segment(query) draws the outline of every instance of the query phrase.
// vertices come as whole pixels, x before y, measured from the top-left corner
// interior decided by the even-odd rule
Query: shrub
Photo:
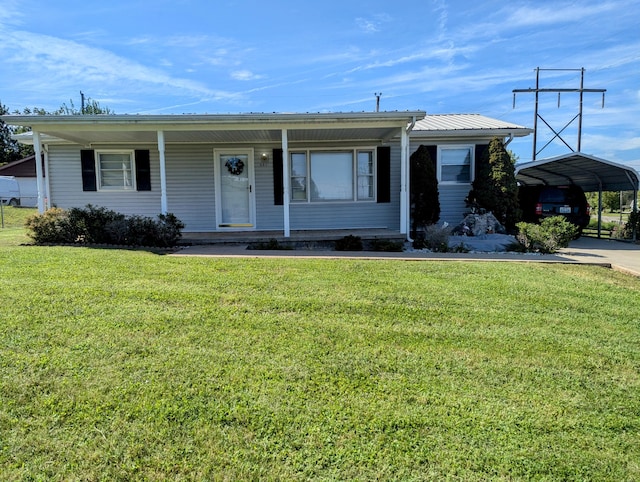
[[[475,179],[472,184],[472,188],[467,197],[467,204],[471,207],[481,208],[494,214],[500,223],[505,226],[511,232],[522,215],[519,205],[518,188],[515,173],[515,160],[506,149],[501,138],[494,138],[481,156],[476,161],[476,172]]]
[[[294,248],[289,245],[284,245],[279,242],[276,238],[270,238],[267,242],[258,242],[249,244],[247,249],[252,250],[291,250]]]
[[[622,230],[621,235],[624,239],[632,239],[634,232],[634,226],[635,228],[635,235],[637,240],[640,236],[640,212],[630,212],[628,219],[624,226]]]
[[[562,215],[553,217],[545,218],[540,224],[536,224],[521,222],[517,224],[518,232],[517,239],[524,247],[529,252],[553,253],[557,252],[560,248],[567,247],[572,239],[575,239],[579,232],[579,228],[565,219]]]
[[[112,244],[134,246],[165,247],[175,246],[180,238],[184,224],[173,214],[159,215],[156,220],[150,217],[138,216],[127,216],[105,208],[88,205],[84,208],[72,208],[67,211],[57,208],[50,209],[44,213],[35,215],[29,218],[26,223],[28,234],[36,244]]]
[[[439,199],[438,184],[436,168],[428,146],[421,145],[410,157],[410,196],[412,236],[417,236],[417,233],[425,226],[438,222],[441,210]]]
[[[27,218],[25,222],[25,226],[28,230],[27,235],[37,244],[62,243],[72,243],[76,242],[77,236],[69,230],[68,213],[62,209],[53,207],[42,214],[35,214]]]
[[[446,227],[432,224],[425,227],[424,231],[417,234],[414,240],[413,247],[416,249],[429,249],[436,252],[448,252],[449,250],[448,244],[449,240],[450,230]]]
[[[378,252],[402,252],[404,247],[404,243],[395,241],[380,239],[375,239],[370,242],[370,250]]]
[[[339,239],[335,243],[335,251],[363,251],[363,244],[361,239],[359,236],[349,235]]]

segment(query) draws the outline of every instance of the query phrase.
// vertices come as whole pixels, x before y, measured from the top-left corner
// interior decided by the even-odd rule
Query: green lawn
[[[25,220],[30,216],[37,213],[37,208],[26,208],[6,206],[2,206],[0,214],[0,247],[10,245],[17,245],[31,242],[26,235],[24,227]]]
[[[640,280],[601,268],[569,265],[343,260],[178,258],[137,251],[60,247],[5,246],[0,249],[0,480],[629,480],[640,480]]]

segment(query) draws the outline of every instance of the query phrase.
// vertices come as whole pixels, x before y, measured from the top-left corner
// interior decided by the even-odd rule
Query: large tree
[[[411,214],[412,235],[415,235],[418,230],[424,229],[425,226],[437,223],[440,216],[440,207],[437,176],[435,166],[430,154],[427,146],[421,145],[410,157],[410,192]]]
[[[509,230],[513,230],[521,217],[521,211],[519,206],[517,181],[515,175],[515,160],[506,149],[501,139],[493,138],[481,159],[476,159],[476,168],[475,179],[472,184],[467,200],[469,204],[492,212],[497,219]]]
[[[18,142],[11,138],[13,131],[10,126],[5,123],[4,121],[0,120],[0,165],[3,165],[7,163],[21,158],[21,151]],[[9,113],[7,108],[0,102],[0,115],[5,115]]]

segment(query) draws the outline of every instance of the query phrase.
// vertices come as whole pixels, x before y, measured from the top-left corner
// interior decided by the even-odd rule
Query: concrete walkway
[[[573,263],[599,265],[615,269],[640,277],[640,245],[610,240],[582,237],[574,241],[569,246],[552,255],[547,255],[528,253],[499,252],[493,253],[434,253],[419,251],[409,251],[394,253],[359,251],[355,252],[326,251],[322,250],[247,250],[245,245],[198,245],[184,247],[170,255],[175,256],[234,257],[256,258],[260,257],[303,258],[319,258],[338,259],[343,258],[366,259],[396,259],[410,261],[426,260],[437,261],[471,261],[558,263]]]

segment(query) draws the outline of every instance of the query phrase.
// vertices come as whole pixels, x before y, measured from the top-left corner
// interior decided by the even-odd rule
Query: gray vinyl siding
[[[464,201],[471,189],[471,184],[445,184],[439,183],[438,188],[441,213],[439,223],[447,222],[450,226],[454,226],[460,223],[464,217],[465,212],[468,210]],[[452,142],[442,141],[431,139],[418,140],[412,139],[410,145],[410,150],[411,154],[417,150],[420,145],[433,146],[441,146],[453,143]],[[456,145],[474,145],[477,143],[486,143],[475,140],[470,140],[455,142]],[[438,158],[436,162],[441,162]]]
[[[215,230],[215,187],[213,149],[210,145],[195,145],[189,144],[173,145],[165,146],[165,159],[167,183],[167,205],[168,211],[176,215],[185,225],[185,232],[206,232]]]
[[[83,207],[89,204],[108,208],[124,214],[135,214],[149,216],[155,216],[161,212],[160,197],[159,164],[157,146],[135,146],[136,149],[150,149],[151,177],[152,190],[144,192],[132,191],[98,191],[84,192],[82,184],[80,152],[82,147],[76,146],[49,146],[49,167],[50,205],[66,209],[73,207]],[[105,147],[95,146],[94,149],[98,150]],[[115,149],[112,145],[107,149]],[[125,149],[133,149],[131,146]]]
[[[214,148],[254,148],[254,157],[256,230],[281,230],[284,226],[284,216],[283,205],[274,205],[273,150],[281,145],[225,146],[206,144],[167,144],[165,152],[168,211],[174,214],[185,223],[185,232],[209,232],[217,230],[214,164]],[[154,217],[161,212],[159,160],[157,145],[111,146],[107,149],[150,149],[151,191],[146,192],[130,191],[119,191],[107,192],[99,191],[83,192],[82,185],[80,153],[81,146],[51,146],[49,150],[49,178],[52,204],[63,208],[80,207],[90,204],[106,207],[125,214],[134,214]],[[292,230],[315,229],[382,228],[400,230],[400,145],[394,142],[391,146],[391,203],[378,203],[374,201],[307,203],[290,203],[290,226]],[[268,162],[262,162],[260,156],[264,152],[268,154]],[[359,147],[352,144],[344,144],[347,148]],[[103,146],[94,146],[97,151]]]

